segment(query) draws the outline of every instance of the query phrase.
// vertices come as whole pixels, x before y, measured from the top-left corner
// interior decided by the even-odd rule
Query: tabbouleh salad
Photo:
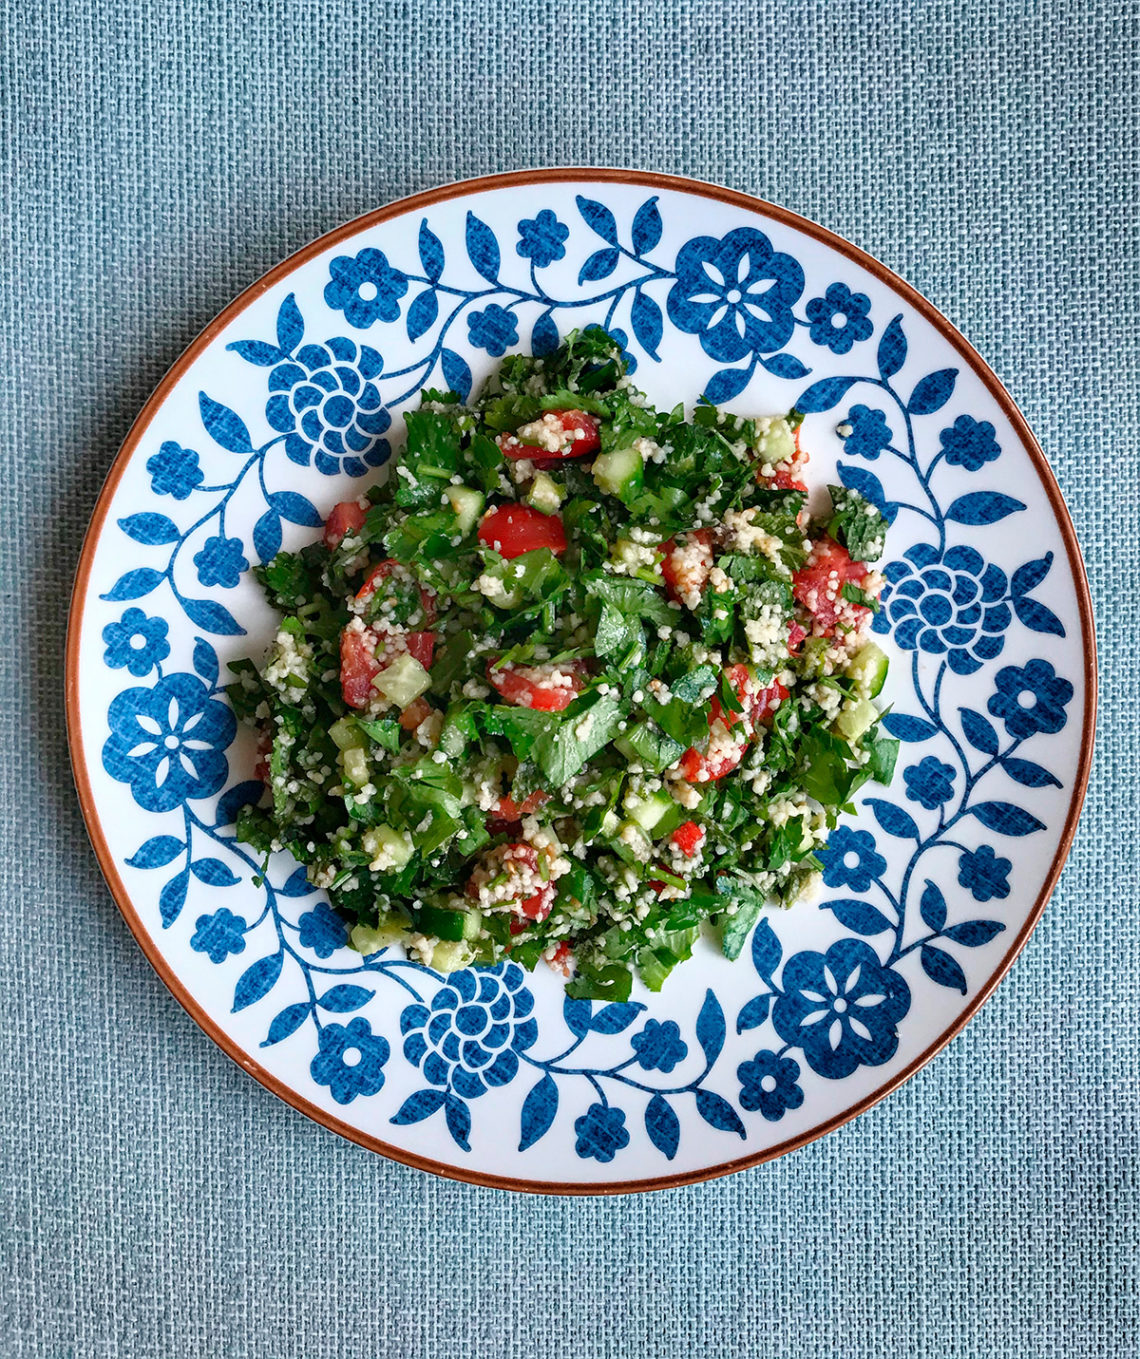
[[[442,972],[509,957],[531,969],[542,959],[566,976],[572,996],[625,1000],[635,974],[656,991],[710,922],[727,956],[735,958],[765,904],[790,905],[817,885],[817,850],[865,780],[890,781],[898,744],[876,732],[887,659],[866,633],[883,579],[871,564],[882,553],[885,525],[877,510],[852,490],[830,486],[831,510],[809,518],[798,414],[747,420],[706,405],[660,413],[629,383],[618,342],[602,329],[573,333],[552,356],[509,355],[475,402],[429,390],[407,418],[407,447],[386,483],[332,509],[321,541],[277,556],[257,573],[281,620],[267,660],[235,662],[230,701],[259,734],[266,797],[240,814],[238,836],[264,853],[288,849],[351,927],[351,945],[365,954],[396,943]]]

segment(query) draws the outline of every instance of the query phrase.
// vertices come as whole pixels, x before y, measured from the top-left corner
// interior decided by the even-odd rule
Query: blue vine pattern
[[[588,1085],[591,1103],[571,1124],[576,1156],[608,1165],[628,1147],[635,1103],[649,1141],[667,1161],[678,1155],[686,1101],[709,1128],[743,1140],[747,1114],[775,1123],[804,1103],[803,1069],[832,1081],[893,1058],[913,994],[900,968],[912,953],[931,982],[966,994],[967,977],[953,950],[984,947],[1006,928],[995,918],[958,919],[939,884],[953,854],[959,887],[980,905],[1008,898],[1012,863],[987,842],[972,849],[959,835],[971,821],[995,838],[1031,836],[1045,825],[1003,789],[1061,787],[1056,776],[1022,749],[1064,727],[1074,686],[1041,657],[995,670],[985,709],[942,710],[945,675],[972,675],[999,658],[1015,620],[1030,632],[1064,637],[1063,623],[1033,592],[1048,578],[1053,554],[1027,561],[1009,575],[971,546],[951,541],[953,525],[985,529],[1025,510],[1023,502],[992,490],[968,491],[944,506],[938,490],[940,463],[973,474],[1002,456],[993,425],[960,413],[940,431],[938,452],[921,459],[914,426],[950,404],[958,375],[952,367],[923,375],[904,396],[897,384],[909,347],[900,315],[881,328],[873,373],[818,379],[787,400],[807,415],[831,411],[860,389],[838,427],[847,459],[838,476],[878,507],[888,527],[903,513],[918,521],[923,538],[886,565],[883,604],[873,626],[910,657],[915,712],[891,711],[884,725],[917,756],[903,767],[892,799],[865,798],[880,835],[912,845],[906,862],[891,872],[873,831],[839,826],[823,856],[825,887],[852,893],[823,903],[847,933],[824,951],[785,956],[774,929],[762,919],[749,952],[761,988],[735,1015],[737,1035],[767,1027],[773,1036],[729,1076],[716,1070],[728,1036],[723,1004],[709,988],[688,1038],[675,1021],[652,1018],[640,1002],[604,1005],[565,999],[562,1037],[545,1057],[526,974],[512,962],[446,976],[389,950],[363,959],[347,950],[345,927],[298,869],[276,884],[233,835],[236,810],[261,792],[255,780],[226,787],[235,723],[221,690],[216,649],[198,635],[189,671],[169,670],[168,621],[133,604],[163,588],[198,631],[232,637],[244,631],[227,605],[186,585],[191,569],[202,591],[233,590],[254,554],[264,562],[280,548],[284,523],[319,527],[316,506],[276,478],[274,454],[324,475],[361,476],[388,460],[390,411],[435,379],[467,396],[473,374],[452,338],[464,322],[467,346],[498,356],[517,343],[548,353],[577,311],[596,315],[628,345],[630,364],[657,362],[667,320],[716,363],[704,393],[719,404],[740,394],[758,369],[799,384],[812,370],[785,348],[798,332],[828,354],[847,355],[877,332],[869,298],[837,280],[806,302],[803,267],[752,226],[685,242],[670,263],[659,257],[664,227],[656,196],[641,203],[624,234],[608,206],[579,195],[576,209],[593,242],[578,271],[578,294],[557,297],[539,276],[567,256],[573,232],[549,207],[519,221],[512,258],[490,227],[469,211],[463,244],[478,285],[449,280],[444,246],[425,218],[418,229],[416,266],[402,267],[373,247],[332,260],[323,300],[354,331],[402,322],[409,342],[430,341],[415,362],[388,372],[379,349],[344,335],[314,343],[292,293],[280,303],[273,341],[255,337],[228,345],[247,364],[267,371],[264,417],[274,436],[255,446],[245,419],[201,391],[202,436],[239,460],[230,480],[208,485],[198,452],[168,439],[146,461],[154,496],[201,507],[184,529],[165,513],[147,510],[118,520],[124,536],[164,560],[127,569],[101,598],[132,605],[104,628],[105,664],[135,680],[110,703],[103,765],[146,813],[178,815],[180,832],[151,835],[127,861],[134,870],[174,870],[156,894],[163,928],[180,919],[193,880],[220,891],[252,877],[265,899],[253,920],[223,905],[195,917],[189,947],[217,966],[245,954],[252,938],[273,940],[236,978],[233,1012],[262,1003],[280,985],[296,998],[268,1019],[262,1047],[276,1046],[310,1026],[316,1043],[309,1074],[341,1106],[382,1092],[394,1045],[425,1082],[389,1118],[398,1127],[441,1116],[456,1147],[471,1150],[472,1106],[487,1093],[533,1077],[520,1108],[518,1150],[527,1152],[552,1131],[568,1083]],[[383,984],[402,993],[398,1041],[376,1032],[362,1011]],[[227,510],[246,483],[254,482],[264,505],[247,540],[227,530]],[[903,462],[917,492],[912,501],[890,500],[870,464],[884,456]],[[614,1060],[592,1066],[579,1051],[591,1036],[608,1040]],[[919,658],[937,657],[932,679]]]

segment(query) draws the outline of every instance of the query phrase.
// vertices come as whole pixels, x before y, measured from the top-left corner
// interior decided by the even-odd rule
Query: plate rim
[[[127,430],[99,492],[79,553],[69,606],[65,653],[65,716],[72,773],[87,834],[110,892],[139,947],[165,986],[206,1036],[251,1077],[293,1109],[347,1140],[404,1165],[449,1179],[486,1187],[553,1196],[604,1196],[667,1189],[713,1180],[771,1161],[821,1138],[869,1110],[905,1083],[962,1031],[996,989],[1036,928],[1068,857],[1083,806],[1091,770],[1098,701],[1098,674],[1095,620],[1087,574],[1071,517],[1049,462],[1016,403],[988,364],[951,322],[914,287],[868,253],[806,217],[762,198],[707,181],[641,169],[566,166],[510,171],[458,181],[401,198],[349,220],[294,251],[241,292],[186,347],[162,377]],[[388,220],[456,198],[493,190],[566,182],[636,185],[706,198],[766,216],[845,255],[905,299],[960,354],[1011,423],[1040,480],[1061,533],[1076,592],[1084,659],[1085,688],[1080,755],[1060,840],[1038,896],[1011,945],[961,1013],[917,1057],[866,1097],[817,1126],[762,1151],[686,1172],[613,1182],[562,1182],[521,1179],[454,1166],[382,1141],[314,1104],[262,1066],[207,1015],[160,952],[134,906],[102,830],[84,752],[80,716],[79,652],[90,572],[114,494],[133,455],[165,401],[214,338],[268,290],[341,241]]]

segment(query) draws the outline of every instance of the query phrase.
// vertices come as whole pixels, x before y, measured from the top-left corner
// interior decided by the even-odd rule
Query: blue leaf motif
[[[743,1124],[730,1103],[721,1096],[709,1090],[699,1089],[696,1092],[696,1106],[702,1118],[713,1127],[719,1130],[735,1132],[742,1138],[747,1135]]]
[[[946,519],[972,526],[985,526],[998,522],[1011,514],[1024,510],[1026,506],[1015,498],[993,491],[980,491],[966,494],[953,501],[945,513]]]
[[[1002,801],[988,801],[969,808],[968,811],[978,819],[988,829],[1000,834],[1013,837],[1021,837],[1045,828],[1044,823],[1028,812],[1012,804]]]
[[[708,401],[715,405],[719,405],[731,400],[747,386],[752,374],[750,365],[740,369],[726,368],[714,373],[706,385],[703,394]]]
[[[659,357],[657,351],[661,341],[663,332],[663,320],[660,308],[655,300],[639,289],[635,293],[631,309],[630,321],[634,334],[638,342],[648,355],[656,361]]]
[[[305,496],[293,491],[283,491],[270,494],[268,502],[275,512],[288,522],[307,527],[321,527],[324,521],[314,506]]]
[[[196,638],[193,653],[193,665],[195,670],[199,675],[209,686],[213,686],[217,681],[219,674],[219,666],[216,653],[213,647],[202,638]]]
[[[430,1088],[416,1092],[407,1098],[395,1115],[391,1116],[390,1123],[397,1125],[410,1125],[428,1118],[442,1107],[447,1097],[444,1090]]]
[[[1053,560],[1053,553],[1048,551],[1044,557],[1026,563],[1013,572],[1010,582],[1010,593],[1014,596],[1026,594],[1042,582],[1048,574]]]
[[[458,393],[462,400],[466,401],[470,393],[473,379],[470,368],[460,355],[448,348],[442,348],[440,356],[442,370],[449,389]]]
[[[126,862],[129,866],[140,869],[152,869],[164,866],[174,860],[186,847],[184,842],[172,836],[156,836],[145,841],[133,856],[129,857]]]
[[[833,377],[824,379],[809,387],[795,402],[795,408],[805,414],[825,411],[833,408],[859,379],[855,377]]]
[[[936,884],[927,879],[920,901],[920,912],[922,920],[933,932],[938,933],[942,931],[946,921],[947,909],[943,894]]]
[[[864,804],[871,808],[878,823],[887,834],[900,838],[908,838],[919,839],[919,833],[913,818],[904,810],[894,804],[881,799],[866,799]]]
[[[759,976],[765,981],[769,981],[782,956],[782,949],[777,937],[766,919],[761,919],[757,925],[752,937],[751,954],[753,965]]]
[[[291,353],[302,340],[304,333],[304,322],[293,293],[289,293],[283,301],[276,320],[276,333],[278,344],[285,353]]]
[[[578,195],[576,199],[576,204],[583,218],[596,234],[614,246],[618,245],[618,233],[616,221],[612,212],[604,204]]]
[[[215,857],[207,857],[191,863],[190,867],[193,874],[198,880],[210,886],[227,887],[235,885],[240,881],[223,861]]]
[[[272,510],[268,510],[256,521],[252,535],[253,546],[261,563],[270,562],[280,549],[282,541],[282,532],[280,520]]]
[[[767,1019],[773,998],[772,993],[762,993],[749,1001],[742,1007],[736,1022],[736,1030],[738,1034],[761,1026]]]
[[[912,415],[924,415],[932,413],[943,407],[953,393],[958,369],[943,369],[927,375],[918,382],[907,405],[907,412]]]
[[[531,343],[532,352],[537,356],[541,357],[554,352],[560,340],[558,328],[549,310],[540,314],[536,321],[532,330]]]
[[[232,1012],[236,1013],[263,998],[273,988],[281,974],[284,958],[283,949],[276,953],[262,958],[245,971],[236,984]]]
[[[244,454],[252,452],[252,441],[246,426],[239,416],[227,406],[212,399],[204,392],[199,392],[199,408],[204,427],[217,444],[228,451]]]
[[[406,318],[407,331],[409,340],[414,341],[421,337],[436,321],[438,314],[438,300],[434,289],[429,288],[418,294],[409,307]]]
[[[235,352],[246,361],[262,367],[270,367],[285,360],[288,356],[276,346],[260,341],[250,340],[232,342],[226,345],[226,350]]]
[[[1063,637],[1066,635],[1063,623],[1051,610],[1039,602],[1025,596],[1017,596],[1012,599],[1013,608],[1022,624],[1034,631]]]
[[[300,898],[310,894],[316,890],[308,880],[305,867],[299,867],[293,871],[282,887],[278,889],[280,894],[290,898]]]
[[[437,282],[442,275],[445,261],[444,249],[440,240],[430,228],[425,217],[420,224],[418,243],[420,259],[426,275],[432,282]]]
[[[987,755],[995,755],[999,747],[998,735],[992,724],[981,714],[969,708],[960,708],[959,711],[963,732],[968,742],[976,749]]]
[[[901,314],[892,319],[883,333],[878,347],[877,360],[880,376],[884,381],[890,378],[904,366],[907,354],[907,343],[902,326],[902,318]]]
[[[347,1013],[360,1008],[372,998],[375,992],[365,987],[349,984],[340,984],[331,988],[316,1000],[321,1008],[333,1013]]]
[[[620,253],[616,248],[600,249],[588,257],[579,271],[578,280],[579,284],[589,281],[598,281],[613,273],[620,259]]]
[[[645,1123],[646,1131],[653,1145],[671,1161],[675,1155],[679,1144],[680,1124],[678,1117],[666,1099],[660,1094],[655,1094],[648,1104],[645,1114]]]
[[[954,958],[944,951],[925,943],[920,950],[920,960],[924,971],[936,983],[949,988],[958,990],[964,996],[967,991],[967,983],[963,970]]]
[[[905,742],[917,743],[926,741],[937,735],[939,730],[932,722],[910,715],[892,712],[883,717],[882,724],[890,734]]]
[[[167,882],[161,890],[159,897],[159,911],[163,927],[168,928],[176,921],[182,909],[186,899],[189,880],[189,871],[184,868],[181,872]]]
[[[497,282],[501,260],[499,247],[494,234],[487,225],[468,210],[466,221],[466,248],[470,261],[480,275],[490,282]]]
[[[154,590],[164,579],[163,573],[151,568],[138,568],[124,573],[109,591],[99,596],[102,600],[116,602],[140,598]]]
[[[609,1035],[615,1035],[623,1031],[633,1023],[645,1007],[639,1003],[633,1002],[609,1003],[589,1018],[589,1029],[594,1032]]]
[[[526,1151],[549,1131],[557,1112],[559,1101],[558,1085],[547,1072],[527,1095],[521,1111],[519,1152]]]
[[[282,1041],[297,1030],[311,1011],[310,1002],[300,1002],[287,1007],[276,1016],[269,1027],[266,1039],[261,1042],[260,1047],[267,1047]]]
[[[1003,923],[996,921],[977,920],[949,927],[944,932],[946,938],[965,947],[980,947],[991,941],[999,933],[1004,931],[1006,927]]]
[[[631,230],[632,241],[634,252],[639,256],[646,254],[654,249],[660,241],[663,230],[662,218],[657,205],[657,196],[654,196],[641,205],[634,217]]]
[[[226,790],[219,799],[217,806],[217,826],[226,826],[234,823],[241,808],[256,803],[265,791],[263,783],[259,780],[246,780]]]
[[[722,1008],[714,992],[708,989],[696,1022],[696,1037],[704,1053],[709,1067],[714,1064],[724,1045],[726,1034],[726,1024]]]
[[[568,1029],[577,1037],[582,1038],[589,1032],[592,1007],[591,1001],[573,999],[565,996],[563,1003],[563,1019]]]
[[[245,635],[245,630],[236,621],[231,613],[221,604],[212,600],[203,600],[181,599],[181,603],[184,611],[193,623],[209,632],[219,635]]]
[[[844,927],[862,936],[870,937],[892,928],[891,923],[884,914],[870,903],[856,899],[842,899],[824,904],[820,908],[830,910]]]
[[[759,359],[760,365],[776,376],[786,380],[798,380],[808,375],[812,371],[793,355],[785,353],[776,353]]]
[[[1014,781],[1026,787],[1035,788],[1047,786],[1062,787],[1062,782],[1049,771],[1036,763],[1015,757],[1008,757],[1002,761],[1003,769]]]
[[[895,502],[888,501],[879,478],[873,473],[865,468],[840,462],[837,466],[839,478],[843,485],[860,493],[867,500],[878,508],[888,525],[894,522],[899,508]]]
[[[462,1100],[448,1092],[445,1103],[445,1116],[448,1129],[455,1142],[464,1151],[470,1151],[469,1138],[471,1127],[471,1117],[468,1105]]]
[[[177,541],[181,535],[177,525],[166,516],[158,513],[143,512],[131,515],[119,520],[118,525],[122,531],[135,541],[145,545],[155,545]]]

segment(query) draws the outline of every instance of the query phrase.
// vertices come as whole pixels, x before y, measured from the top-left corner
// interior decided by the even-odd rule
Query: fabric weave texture
[[[1131,616],[1140,569],[1133,495],[1140,451],[1137,50],[1136,0],[809,0],[662,0],[282,1],[55,0],[37,7],[0,0],[0,132],[6,373],[0,389],[4,514],[0,553],[4,771],[0,911],[0,1359],[134,1359],[422,1356],[745,1356],[1125,1359],[1140,1352],[1140,1105],[1135,1021],[1140,1004],[1138,631]],[[917,285],[980,349],[1026,414],[1060,479],[1086,556],[1100,631],[1101,719],[1087,807],[1059,890],[1020,960],[968,1029],[898,1093],[842,1130],[776,1163],[707,1185],[613,1200],[532,1199],[430,1178],[342,1142],[254,1085],[207,1040],[154,976],[114,906],[87,842],[66,763],[61,661],[71,574],[100,483],[147,392],[221,306],[285,255],[342,221],[405,194],[476,174],[547,164],[629,164],[721,182],[793,208],[863,247]]]

